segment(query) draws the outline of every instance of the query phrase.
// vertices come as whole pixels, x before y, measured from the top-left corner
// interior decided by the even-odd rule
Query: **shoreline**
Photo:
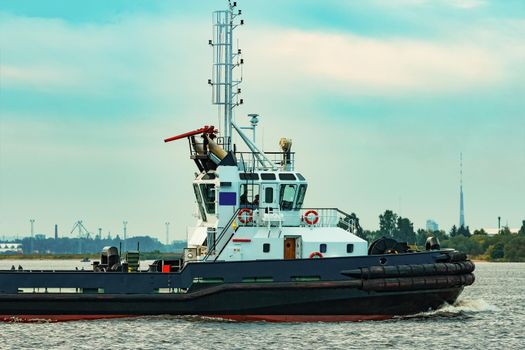
[[[0,260],[80,260],[87,258],[91,260],[95,259],[100,259],[100,254],[26,254],[0,254]],[[141,253],[141,260],[173,259],[181,256],[176,253],[163,253],[151,252],[149,253]],[[518,263],[520,261],[494,261],[483,259],[478,257],[474,257],[469,260],[475,263],[501,263],[514,262]]]
[[[85,253],[87,254],[0,254],[0,260],[80,260],[86,258],[91,260],[95,259],[96,260],[100,259],[100,254]],[[172,259],[179,258],[181,254],[173,253],[144,252],[140,254],[140,259],[143,260]]]

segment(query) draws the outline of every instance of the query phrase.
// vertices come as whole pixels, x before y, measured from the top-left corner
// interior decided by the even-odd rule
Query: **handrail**
[[[338,212],[343,215],[347,216],[351,216],[351,215],[343,211],[338,208],[334,208],[328,207],[330,208],[322,208],[318,207],[316,208],[301,208],[298,210],[334,210]]]
[[[349,218],[351,219],[353,224],[355,225],[355,223],[352,217],[352,215],[347,213],[343,211],[338,208],[302,208],[299,210],[310,210],[327,211],[331,210],[336,212],[343,216],[343,221],[348,224],[350,224],[350,222],[345,220],[344,219]],[[354,232],[349,230],[347,231],[351,232],[356,233]]]
[[[208,250],[206,254],[203,259],[203,261],[207,261],[212,254],[217,248],[218,244],[217,243],[221,241],[230,228],[233,222],[236,218],[238,214],[241,209],[246,207],[238,207],[234,213],[215,240],[211,246],[208,246]],[[302,208],[296,210],[301,211],[315,210],[320,211],[334,211],[338,213],[345,218],[351,217],[351,215],[337,208]],[[214,255],[217,255],[213,261],[216,261],[220,255],[224,250],[234,235],[233,232],[228,239],[223,245],[220,251]],[[351,222],[346,222],[349,224]]]
[[[231,235],[223,246],[219,253],[217,254],[216,255],[215,260],[214,258],[214,262],[217,261],[218,258],[223,251],[231,240],[233,238],[234,234],[233,232]]]
[[[260,171],[264,170],[269,171],[283,170],[290,171],[294,171],[294,166],[295,162],[294,158],[295,152],[262,152],[265,156],[271,163],[271,167],[261,165],[256,153],[252,152],[242,152],[236,151],[235,155],[238,161],[243,164],[247,168]],[[284,165],[283,160],[286,155],[289,157],[287,162]]]
[[[242,208],[239,207],[234,213],[219,235],[220,236],[216,237],[214,241],[212,247],[208,246],[208,251],[204,258],[203,257],[203,261],[207,261],[207,260],[211,254],[217,247],[217,243],[221,240],[232,224],[234,219],[237,217],[238,213]],[[219,254],[223,251],[224,247],[222,248]],[[227,243],[226,244],[231,240],[231,236]]]

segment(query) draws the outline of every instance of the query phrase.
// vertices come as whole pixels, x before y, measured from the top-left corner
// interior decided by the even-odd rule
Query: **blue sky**
[[[463,152],[466,219],[471,228],[496,227],[498,215],[512,227],[519,227],[525,218],[525,44],[525,3],[521,1],[446,0],[278,1],[238,1],[246,23],[237,33],[245,58],[243,94],[246,103],[237,111],[238,121],[254,111],[262,115],[259,141],[268,150],[275,150],[280,136],[292,137],[299,169],[311,181],[306,206],[334,206],[357,213],[366,228],[377,228],[379,214],[388,208],[412,219],[419,228],[431,217],[447,230],[459,221],[458,153]],[[89,230],[119,233],[124,219],[129,221],[128,230],[132,235],[146,233],[163,237],[164,221],[171,221],[175,238],[185,238],[185,227],[192,224],[193,200],[190,185],[194,170],[184,143],[163,145],[162,138],[218,121],[206,81],[210,76],[212,55],[206,41],[211,38],[211,11],[224,8],[225,1],[95,1],[85,2],[0,0],[0,236],[27,235],[30,217],[36,219],[36,231],[51,234],[55,222],[66,236],[76,220],[83,219]]]

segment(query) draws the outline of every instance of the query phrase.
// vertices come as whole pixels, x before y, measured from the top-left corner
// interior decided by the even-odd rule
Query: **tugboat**
[[[307,321],[379,320],[437,309],[446,304],[454,303],[464,288],[474,282],[474,265],[463,253],[448,249],[441,249],[436,238],[430,237],[423,252],[410,247],[405,243],[384,237],[368,245],[367,241],[358,237],[355,217],[335,208],[305,208],[303,204],[309,184],[304,175],[296,169],[291,139],[280,138],[280,152],[263,152],[257,147],[255,137],[258,115],[251,115],[250,126],[241,127],[234,122],[233,109],[242,103],[239,86],[242,78],[235,79],[234,70],[244,64],[240,50],[233,47],[233,30],[244,22],[235,2],[229,2],[227,10],[214,12],[214,39],[209,41],[214,53],[213,78],[208,81],[213,91],[213,103],[219,106],[222,124],[221,130],[209,125],[163,140],[167,142],[188,139],[191,159],[198,170],[193,183],[198,221],[194,227],[188,229],[187,245],[179,259],[154,261],[145,272],[138,267],[139,252],[127,252],[126,257],[115,247],[104,247],[100,261],[93,262],[93,271],[52,271],[10,270],[0,271],[0,319],[7,321],[69,320],[154,315],[198,315],[236,320]],[[234,134],[248,151],[240,151],[234,141]],[[251,130],[251,138],[242,130]]]

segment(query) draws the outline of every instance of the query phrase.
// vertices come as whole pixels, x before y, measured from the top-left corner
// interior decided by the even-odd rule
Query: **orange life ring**
[[[241,223],[246,224],[253,221],[253,212],[251,209],[247,208],[242,208],[239,212],[238,214],[238,218]],[[246,215],[242,215],[245,213],[246,213]]]
[[[314,225],[318,223],[319,219],[319,217],[317,211],[313,210],[308,210],[304,215],[304,221],[309,225]],[[314,216],[313,220],[310,220],[309,216],[312,214]]]
[[[312,252],[309,257],[311,259],[315,258],[315,257],[319,258],[323,258],[323,255],[319,252]]]

